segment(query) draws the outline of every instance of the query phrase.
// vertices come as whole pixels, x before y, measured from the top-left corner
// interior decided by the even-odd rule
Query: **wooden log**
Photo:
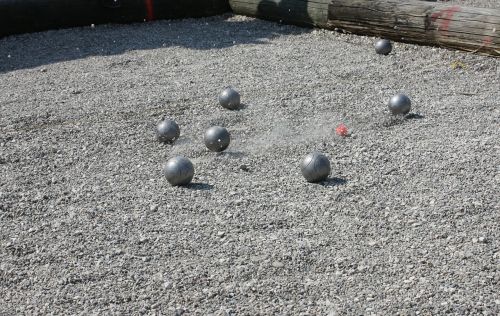
[[[294,24],[302,26],[321,27],[328,27],[328,7],[332,0],[228,0],[231,8],[235,14],[251,16],[269,20],[279,21],[289,24]]]
[[[190,18],[215,15],[224,13],[230,10],[227,0],[0,0],[0,37],[15,34],[47,30],[51,29],[69,27],[108,23],[126,23],[165,19]]]
[[[296,24],[294,25],[328,28],[328,9],[332,0],[228,0],[231,8],[235,14],[257,17],[264,19],[278,21],[289,24]],[[437,0],[426,0],[435,2]]]
[[[444,47],[475,52],[492,56],[500,56],[500,10],[492,9],[484,9],[439,3],[430,3],[421,1],[379,0],[333,0],[329,6],[328,21],[328,28],[341,28],[357,34],[377,36],[399,41]]]

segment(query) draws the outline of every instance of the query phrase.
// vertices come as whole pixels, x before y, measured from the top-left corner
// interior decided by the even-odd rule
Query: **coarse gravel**
[[[496,315],[500,312],[500,232],[499,175],[500,60],[446,49],[396,43],[392,54],[383,57],[374,53],[374,38],[276,24],[240,16],[226,15],[209,18],[116,26],[108,25],[13,36],[0,41],[0,315],[37,314],[287,315],[415,315],[419,314]],[[313,149],[323,152],[331,159],[332,177],[320,184],[308,184],[300,174],[300,160]],[[185,155],[195,164],[194,183],[187,187],[171,187],[161,172],[163,164],[174,155]],[[232,143],[225,153],[210,153],[203,145],[203,132],[212,125],[225,126],[231,133]],[[182,137],[172,145],[162,145],[155,140],[155,126],[164,116],[178,121]],[[399,91],[410,95],[413,105],[411,117],[396,120],[388,114],[387,100]],[[218,106],[217,93],[229,84],[240,90],[244,106],[235,112]],[[344,122],[351,137],[336,136],[334,129]]]
[[[483,8],[500,9],[500,2],[496,0],[441,0],[437,1],[437,2],[445,4],[454,4],[471,7]]]

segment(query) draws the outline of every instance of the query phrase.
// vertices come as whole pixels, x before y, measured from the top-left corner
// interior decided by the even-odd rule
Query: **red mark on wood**
[[[481,44],[485,47],[487,47],[491,46],[493,42],[493,38],[490,36],[486,36],[483,39],[483,43]]]
[[[146,20],[148,21],[152,21],[155,19],[154,15],[153,0],[144,0],[145,5],[146,9]]]
[[[451,24],[451,20],[455,13],[461,11],[461,7],[459,6],[452,6],[445,9],[434,12],[431,16],[432,21],[435,22],[439,19],[438,26],[438,31],[443,33],[444,35],[448,32],[450,24]]]

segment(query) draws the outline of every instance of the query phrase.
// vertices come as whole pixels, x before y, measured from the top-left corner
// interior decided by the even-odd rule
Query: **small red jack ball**
[[[336,134],[340,136],[344,136],[342,137],[348,136],[348,131],[347,127],[343,124],[340,124],[336,129]]]

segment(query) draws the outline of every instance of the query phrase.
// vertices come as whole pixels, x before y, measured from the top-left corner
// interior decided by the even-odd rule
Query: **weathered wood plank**
[[[234,13],[244,15],[256,17],[269,20],[281,21],[285,23],[294,24],[303,26],[326,27],[328,22],[328,6],[332,0],[229,0],[229,3]]]
[[[306,26],[327,27],[328,23],[328,7],[332,0],[229,0],[229,3],[234,13],[242,15],[257,17],[270,20],[278,20],[286,23]],[[426,0],[429,1],[437,1],[435,0]]]

